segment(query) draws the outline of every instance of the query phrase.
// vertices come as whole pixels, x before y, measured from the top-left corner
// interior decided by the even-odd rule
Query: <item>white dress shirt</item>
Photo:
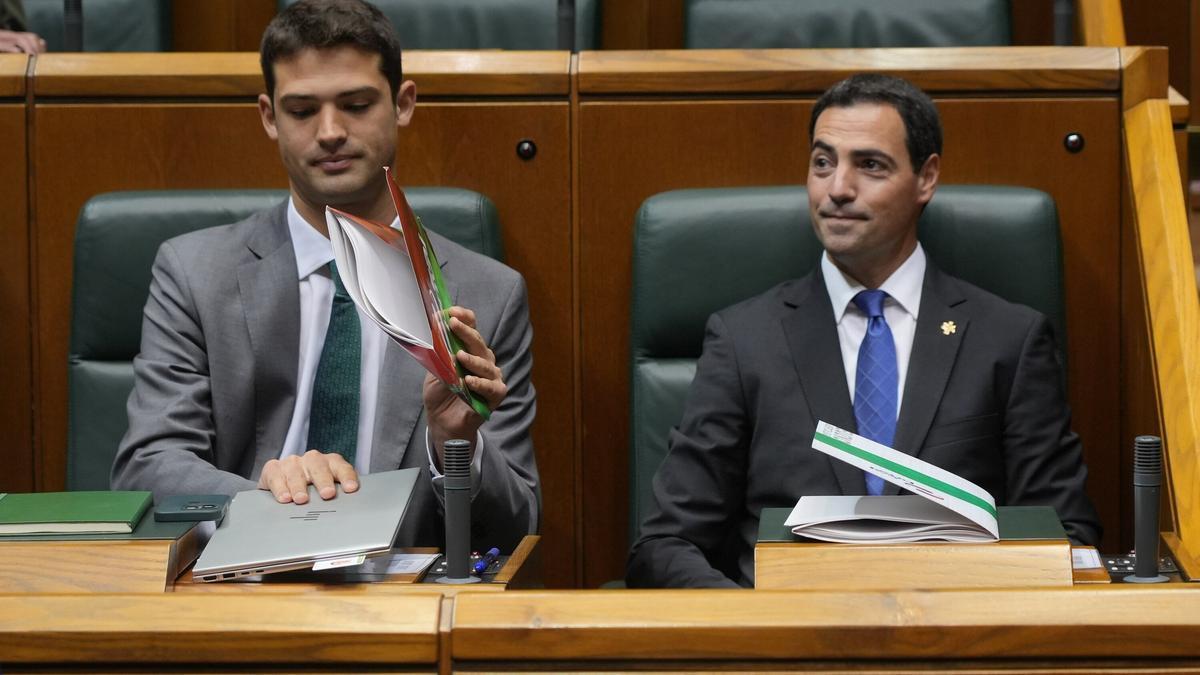
[[[333,250],[329,240],[306,222],[289,199],[287,221],[297,263],[300,304],[300,322],[299,358],[295,407],[280,456],[303,455],[306,451],[313,386],[329,322],[335,288],[332,279],[321,271],[333,260]],[[370,470],[381,367],[389,338],[377,324],[359,310],[361,329],[360,394],[355,469],[359,474],[367,474]],[[477,434],[471,470],[473,490],[478,488],[483,447],[481,435]],[[430,472],[437,485],[442,477],[430,449],[429,437],[426,429],[425,442]],[[391,227],[399,227],[394,220]]]
[[[898,369],[897,415],[901,409],[908,365],[912,350],[926,266],[926,257],[919,242],[912,254],[879,288],[887,293],[883,307],[884,317],[892,333]],[[868,317],[852,301],[859,292],[867,289],[859,282],[841,272],[830,259],[828,253],[824,253],[821,262],[821,269],[834,313],[850,399],[853,404],[859,348],[867,331]]]

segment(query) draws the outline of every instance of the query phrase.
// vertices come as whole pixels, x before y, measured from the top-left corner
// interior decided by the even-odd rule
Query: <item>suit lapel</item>
[[[939,406],[963,338],[968,327],[969,317],[958,305],[965,300],[952,280],[927,262],[919,313],[893,445],[897,450],[917,456]],[[884,494],[898,494],[900,488],[890,483],[885,483]]]
[[[784,303],[795,310],[785,315],[782,322],[802,390],[813,422],[824,421],[849,430],[856,429],[833,312],[819,265],[805,281],[797,285],[797,291]],[[846,463],[826,458],[843,494],[863,494],[864,486],[862,471]]]
[[[424,424],[420,429],[421,438],[412,438],[418,430],[417,423],[423,411],[423,386],[425,371],[418,362],[393,340],[389,338],[386,347],[379,382],[370,469],[371,473],[403,467],[425,466],[427,461],[425,450]],[[444,239],[427,230],[444,276],[448,265],[449,247],[440,245]],[[449,279],[445,277],[448,295],[457,302],[458,287]],[[415,452],[405,452],[411,446]]]
[[[258,475],[266,461],[277,456],[285,438],[295,404],[299,346],[299,305],[298,274],[294,250],[286,227],[286,203],[267,214],[246,243],[255,259],[238,267],[238,284],[251,347],[256,409],[254,413],[256,452],[252,475]],[[278,392],[288,392],[281,398]]]

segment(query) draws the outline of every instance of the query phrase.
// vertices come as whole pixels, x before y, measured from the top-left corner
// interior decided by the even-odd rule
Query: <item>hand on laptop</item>
[[[449,308],[451,330],[462,340],[465,349],[456,353],[456,358],[468,373],[464,378],[466,386],[482,398],[493,411],[498,407],[507,394],[507,388],[493,352],[477,329],[474,311],[458,306]],[[427,375],[424,383],[423,396],[431,439],[440,465],[444,442],[451,439],[463,439],[473,443],[477,432],[484,420],[468,405],[459,398],[443,383],[431,375]]]
[[[319,495],[325,500],[332,499],[336,494],[335,483],[341,483],[344,492],[355,492],[359,487],[357,474],[353,466],[341,455],[334,453],[322,453],[316,450],[310,450],[303,455],[269,460],[264,466],[257,488],[271,491],[278,502],[304,504],[308,501],[307,485],[311,484],[316,487]]]

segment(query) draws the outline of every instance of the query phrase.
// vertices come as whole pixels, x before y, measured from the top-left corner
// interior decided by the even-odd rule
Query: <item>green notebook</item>
[[[149,491],[78,491],[74,492],[59,492],[12,494],[0,493],[0,535],[82,533],[130,533],[153,501]]]

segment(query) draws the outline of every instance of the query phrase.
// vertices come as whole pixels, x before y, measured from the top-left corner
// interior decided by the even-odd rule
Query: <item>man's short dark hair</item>
[[[389,83],[394,98],[402,82],[401,46],[393,25],[377,7],[361,0],[300,0],[276,15],[265,30],[260,47],[260,60],[268,96],[273,100],[275,84],[273,66],[278,60],[289,58],[304,49],[326,49],[343,46],[351,46],[380,56],[380,71]]]
[[[930,155],[942,153],[942,131],[938,112],[931,98],[918,88],[905,80],[889,75],[867,73],[852,76],[837,83],[824,92],[814,105],[809,126],[809,136],[812,140],[816,122],[823,111],[831,107],[845,108],[864,103],[891,105],[900,115],[906,131],[906,145],[914,171],[918,173]]]

